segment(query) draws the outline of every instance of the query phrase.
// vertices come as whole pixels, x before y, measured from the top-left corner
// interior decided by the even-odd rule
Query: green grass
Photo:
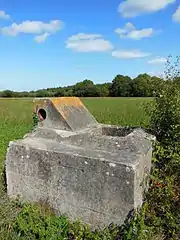
[[[123,125],[124,126],[128,125],[135,126],[141,126],[146,125],[148,121],[147,116],[145,116],[144,108],[143,107],[144,103],[149,101],[152,99],[150,98],[93,98],[85,98],[87,99],[82,99],[84,103],[89,110],[95,117],[99,122],[107,124]]]
[[[9,141],[21,138],[27,132],[31,129],[32,125],[32,101],[28,100],[12,100],[8,99],[8,100],[1,99],[0,102],[0,164],[4,160],[8,145]]]

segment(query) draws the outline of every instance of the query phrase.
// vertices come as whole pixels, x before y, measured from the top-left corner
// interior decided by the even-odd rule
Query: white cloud
[[[25,21],[19,24],[15,23],[7,27],[2,28],[1,30],[2,34],[13,36],[16,36],[20,34],[20,33],[33,34],[53,33],[55,33],[60,30],[63,26],[63,22],[59,20],[53,20],[48,23],[47,23],[40,21]]]
[[[103,39],[103,36],[99,34],[91,34],[79,33],[79,34],[69,37],[66,43],[67,43],[66,47],[74,50],[80,52],[103,52],[108,51],[113,49],[113,47],[112,43],[107,40]]]
[[[8,15],[8,14],[1,10],[0,11],[0,19],[10,19],[10,15]]]
[[[81,33],[74,35],[68,38],[68,41],[75,41],[84,40],[88,40],[103,37],[99,34],[88,34]]]
[[[112,52],[112,56],[115,57],[122,59],[132,59],[143,58],[151,55],[150,53],[142,52],[138,50],[117,50]]]
[[[163,57],[157,57],[153,59],[148,61],[149,64],[156,64],[154,65],[158,64],[162,64],[167,62],[167,59]]]
[[[147,13],[151,13],[159,11],[166,8],[169,5],[177,1],[175,0],[150,0],[152,1],[144,0],[126,0],[121,3],[120,4],[118,10],[122,15],[124,17],[133,17]]]
[[[45,33],[41,35],[36,36],[34,39],[37,43],[43,43],[50,35],[50,33],[46,33],[48,32]]]
[[[175,13],[173,15],[173,21],[180,23],[180,6],[179,6]]]
[[[150,37],[154,34],[155,30],[152,28],[137,29],[136,28],[132,23],[128,23],[123,27],[125,28],[118,28],[114,31],[118,34],[119,34],[120,38],[127,38],[137,40],[141,40],[139,39]]]

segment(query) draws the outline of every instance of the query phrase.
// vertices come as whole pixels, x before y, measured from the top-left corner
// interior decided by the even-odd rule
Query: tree
[[[84,80],[83,82],[79,82],[75,85],[73,87],[73,94],[74,96],[83,97],[89,97],[98,96],[97,88],[96,87],[92,81],[90,80]]]
[[[95,86],[97,90],[97,93],[99,97],[108,97],[109,95],[109,88],[111,84],[109,83],[105,83],[103,84],[96,84]]]
[[[130,77],[121,75],[117,75],[112,82],[111,86],[110,87],[110,96],[115,97],[127,97],[131,95],[131,81],[132,81]]]
[[[152,96],[152,91],[151,80],[151,76],[147,74],[141,74],[137,76],[133,81],[132,86],[133,96],[138,97],[148,97]]]
[[[156,76],[152,76],[154,77],[151,77],[150,84],[150,92],[152,97],[154,95],[154,91],[155,92],[161,91],[160,90],[165,83],[165,81],[163,79]]]
[[[180,77],[176,77],[174,80],[174,81],[180,88]]]
[[[36,97],[49,97],[48,91],[44,89],[36,91],[36,95],[35,93]]]
[[[54,96],[57,97],[63,97],[65,94],[64,88],[60,88],[62,87],[58,88],[54,93]]]
[[[15,93],[13,91],[9,90],[5,90],[1,92],[0,95],[1,97],[12,98],[10,97],[15,97]]]
[[[66,96],[89,97],[106,97],[110,96],[115,97],[128,97],[132,96],[136,97],[149,97],[153,96],[153,92],[157,90],[157,89],[161,89],[162,85],[168,82],[156,76],[152,77],[147,74],[141,74],[133,80],[129,77],[118,74],[111,83],[94,84],[93,81],[86,79],[84,81],[76,83],[75,85],[63,87],[56,87],[27,92],[15,92],[7,90],[0,92],[0,97],[61,97]],[[176,75],[177,77],[173,79],[177,84],[177,87],[180,86],[180,80],[177,74]],[[178,69],[177,72],[178,74]]]
[[[68,87],[70,88],[65,88],[64,92],[64,96],[68,97],[69,96],[74,96],[73,90],[72,87]]]

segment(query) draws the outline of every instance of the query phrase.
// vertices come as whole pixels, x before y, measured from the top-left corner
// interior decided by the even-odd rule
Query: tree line
[[[151,76],[145,73],[146,74],[141,74],[137,76],[137,77],[133,79],[128,76],[120,75],[120,74],[115,77],[111,83],[94,84],[93,81],[86,79],[84,81],[76,83],[75,85],[70,86],[53,88],[41,89],[36,91],[32,91],[16,92],[9,90],[0,91],[0,97],[8,97],[6,98],[15,97],[61,97],[66,96],[89,97],[152,97],[154,92],[157,92],[158,88],[167,83],[164,79],[155,76]],[[180,77],[179,77],[174,80],[178,83],[180,87]]]

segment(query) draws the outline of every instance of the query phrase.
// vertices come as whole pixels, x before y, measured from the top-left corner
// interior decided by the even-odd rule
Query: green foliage
[[[164,80],[160,78],[155,76],[151,77],[150,75],[146,74],[140,74],[133,80],[132,85],[132,96],[141,97],[152,97],[154,93],[154,92],[158,92],[160,88],[160,86],[165,84]]]
[[[39,239],[43,240],[45,239],[64,240],[68,239],[68,235],[69,223],[68,219],[64,216],[61,216],[60,218],[56,215],[51,213],[50,211],[48,212],[46,208],[44,208],[41,206],[34,206],[26,204],[25,204],[17,217],[15,222],[14,222],[12,227],[14,232],[16,232],[19,238],[24,237],[24,239]]]
[[[38,239],[42,240],[47,239],[54,239],[67,240],[65,239],[74,240],[135,240],[148,239],[147,229],[149,229],[145,225],[145,214],[147,207],[147,203],[140,209],[134,212],[125,222],[122,226],[118,226],[113,224],[101,230],[97,230],[93,231],[88,225],[84,224],[80,221],[70,222],[68,218],[64,216],[59,217],[51,212],[48,208],[45,208],[39,205],[33,205],[25,204],[16,219],[12,224],[11,232],[16,233],[16,236],[18,236],[18,239]]]
[[[100,97],[108,97],[109,95],[109,88],[111,84],[109,83],[105,83],[103,84],[98,84],[94,85],[96,86],[97,95]]]
[[[8,98],[15,97],[15,93],[13,91],[9,90],[4,90],[4,91],[0,93],[0,97]]]
[[[161,85],[161,88],[154,92],[155,97],[151,107],[150,106],[149,111],[150,121],[149,126],[152,131],[160,142],[166,144],[173,144],[179,141],[180,141],[180,87],[177,87],[177,83],[173,80],[178,78],[178,76],[172,74],[179,74],[177,69],[176,69],[179,64],[179,60],[178,58],[176,63],[175,61],[175,65],[174,68],[168,60],[165,73],[166,75],[166,84]]]
[[[126,97],[131,96],[132,89],[131,88],[132,81],[130,77],[121,75],[117,75],[112,82],[112,84],[110,88],[110,96],[114,97],[118,97],[118,96],[122,97]]]
[[[171,141],[172,144],[180,139],[180,89],[178,89],[174,83],[169,83],[171,84],[166,84],[166,86],[157,94],[156,95],[155,99],[151,108],[149,108],[150,112],[150,127],[153,132],[157,137],[158,140],[165,143],[169,141]]]
[[[53,92],[50,94],[53,95],[55,97],[61,97],[65,96],[65,92],[63,88],[58,88],[56,92],[53,94]]]
[[[151,81],[151,77],[147,74],[141,74],[135,78],[132,85],[133,89],[133,95],[136,96],[141,96],[145,97],[145,96],[147,97],[152,96],[151,86],[150,81]]]
[[[90,80],[85,80],[82,82],[80,82],[73,86],[73,95],[76,96],[81,97],[85,97],[98,96],[98,92],[96,87],[92,81]]]
[[[153,158],[154,166],[152,170],[152,174],[150,177],[150,188],[146,196],[146,199],[148,203],[148,207],[146,215],[146,224],[153,229],[153,232],[157,234],[160,230],[167,239],[179,239],[175,237],[177,237],[180,232],[179,226],[180,224],[180,146],[176,146],[175,148],[171,146],[165,146],[158,142],[154,147],[154,151]]]
[[[177,79],[180,73],[179,70],[179,59],[178,57],[174,65],[168,60],[165,73],[166,84],[162,85],[158,92],[156,90],[154,101],[151,102],[151,106],[148,110],[150,117],[150,129],[156,136],[158,141],[154,147],[152,173],[150,177],[150,189],[146,195],[146,199],[148,203],[148,209],[146,215],[146,224],[152,228],[154,233],[162,232],[166,239],[179,239],[180,233],[180,160],[180,93],[179,85],[177,85]]]
[[[69,239],[84,240],[113,240],[117,238],[118,234],[118,229],[117,227],[113,225],[102,230],[100,230],[92,231],[86,224],[82,224],[82,222],[81,221],[77,221],[75,222],[70,224],[69,229]]]
[[[36,97],[49,97],[49,95],[48,91],[44,90],[46,89],[43,89],[36,91]]]
[[[38,121],[38,118],[37,113],[35,112],[33,112],[33,129],[37,127],[39,119]]]

